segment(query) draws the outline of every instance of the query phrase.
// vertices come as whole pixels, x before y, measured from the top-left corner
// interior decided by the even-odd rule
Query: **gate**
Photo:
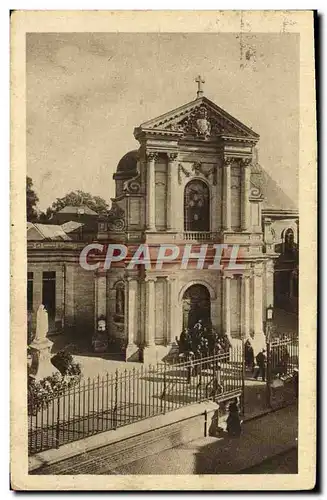
[[[267,403],[269,407],[274,409],[286,406],[293,403],[297,400],[298,392],[298,379],[299,357],[299,350],[298,337],[293,336],[281,339],[276,339],[267,342],[266,346],[267,356],[267,377],[266,381],[267,393]]]

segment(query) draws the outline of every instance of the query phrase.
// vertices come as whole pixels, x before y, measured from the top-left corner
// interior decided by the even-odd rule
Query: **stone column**
[[[96,310],[95,324],[95,328],[97,328],[97,320],[101,317],[106,318],[106,286],[106,275],[101,273],[102,274],[95,274],[95,299],[96,305],[95,312]]]
[[[251,172],[250,165],[251,159],[246,159],[242,161],[243,169],[243,177],[242,175],[243,182],[243,187],[242,192],[243,196],[242,205],[242,230],[247,231],[250,226],[250,203],[249,199],[250,193],[250,178]]]
[[[136,277],[127,277],[128,286],[127,295],[125,302],[127,302],[127,317],[125,323],[127,325],[126,340],[127,338],[126,355],[126,360],[133,361],[139,360],[139,349],[137,344],[136,346],[137,336],[137,332],[139,324],[138,306],[139,283]]]
[[[128,296],[127,305],[128,303],[127,318],[128,329],[127,333],[128,345],[134,344],[136,339],[136,334],[138,322],[137,313],[137,302],[138,286],[138,282],[136,278],[132,277],[127,277],[128,285]]]
[[[229,338],[231,335],[231,317],[230,290],[230,286],[231,276],[223,276],[223,284],[224,288],[223,299],[223,304],[224,332]]]
[[[176,160],[179,153],[173,152],[171,153],[167,153],[168,158],[167,181],[167,230],[175,230],[175,216],[174,205],[175,197],[174,188],[177,176],[173,173],[177,173],[176,166]]]
[[[253,315],[253,319],[254,323],[253,326],[255,335],[259,335],[263,333],[263,304],[262,275],[262,270],[258,268],[255,268],[253,274],[253,308],[254,306]]]
[[[167,339],[169,343],[174,343],[176,335],[179,338],[180,333],[178,328],[177,309],[178,304],[178,300],[176,292],[176,277],[172,276],[167,277],[168,293],[169,314],[168,337]]]
[[[272,220],[270,218],[266,217],[264,219],[264,241],[265,245],[266,253],[270,253],[274,251],[273,240],[273,234],[271,229],[272,224]]]
[[[265,308],[266,308],[271,305],[272,307],[274,304],[274,265],[272,260],[268,260],[266,264],[266,299]]]
[[[224,163],[224,195],[223,199],[224,209],[224,229],[230,232],[231,228],[231,168],[232,158],[225,158]]]
[[[242,315],[242,330],[241,328],[243,338],[248,338],[250,334],[250,277],[246,275],[242,275],[242,310],[243,314]]]
[[[155,345],[155,285],[156,277],[145,277],[146,289],[146,307],[147,309],[145,331],[145,344],[148,348]]]
[[[157,153],[149,152],[147,155],[147,187],[146,210],[146,222],[147,230],[152,231],[156,231],[155,224],[155,162],[158,156]]]

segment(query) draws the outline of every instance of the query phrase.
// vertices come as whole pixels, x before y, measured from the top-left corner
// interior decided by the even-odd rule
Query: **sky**
[[[297,34],[277,33],[269,34],[205,33],[32,33],[27,35],[26,61],[27,81],[27,173],[32,179],[39,198],[39,208],[44,211],[56,199],[73,190],[80,189],[102,197],[108,201],[114,196],[114,183],[112,176],[121,157],[127,152],[140,146],[132,134],[135,126],[195,99],[197,86],[194,80],[199,73],[205,78],[204,95],[260,135],[258,146],[260,164],[280,185],[288,196],[298,205],[299,95],[299,39]]]

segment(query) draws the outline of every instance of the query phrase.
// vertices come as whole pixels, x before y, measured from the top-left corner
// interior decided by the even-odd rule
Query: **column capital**
[[[229,280],[233,279],[233,275],[227,275],[223,274],[222,277],[223,280]]]
[[[155,276],[146,276],[144,279],[145,282],[155,282],[157,281],[157,277]]]
[[[168,158],[169,162],[173,162],[177,160],[178,156],[178,152],[168,152],[166,153]]]
[[[252,160],[251,158],[241,158],[239,161],[240,166],[246,168],[251,166]]]
[[[231,165],[235,160],[235,158],[231,156],[224,156],[223,159],[223,163],[224,167],[230,167]]]
[[[156,161],[158,158],[158,152],[152,151],[146,151],[145,156],[146,156],[146,160],[149,161]]]

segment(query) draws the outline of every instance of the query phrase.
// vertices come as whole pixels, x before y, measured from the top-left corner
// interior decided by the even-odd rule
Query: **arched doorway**
[[[211,309],[210,294],[208,290],[204,285],[200,284],[194,284],[189,287],[184,293],[182,301],[183,307],[183,328],[192,328],[195,324],[195,323],[201,319],[204,325],[211,325]]]
[[[200,180],[196,179],[191,181],[185,186],[184,195],[184,231],[203,231],[205,232],[210,231],[209,189],[206,183]]]

